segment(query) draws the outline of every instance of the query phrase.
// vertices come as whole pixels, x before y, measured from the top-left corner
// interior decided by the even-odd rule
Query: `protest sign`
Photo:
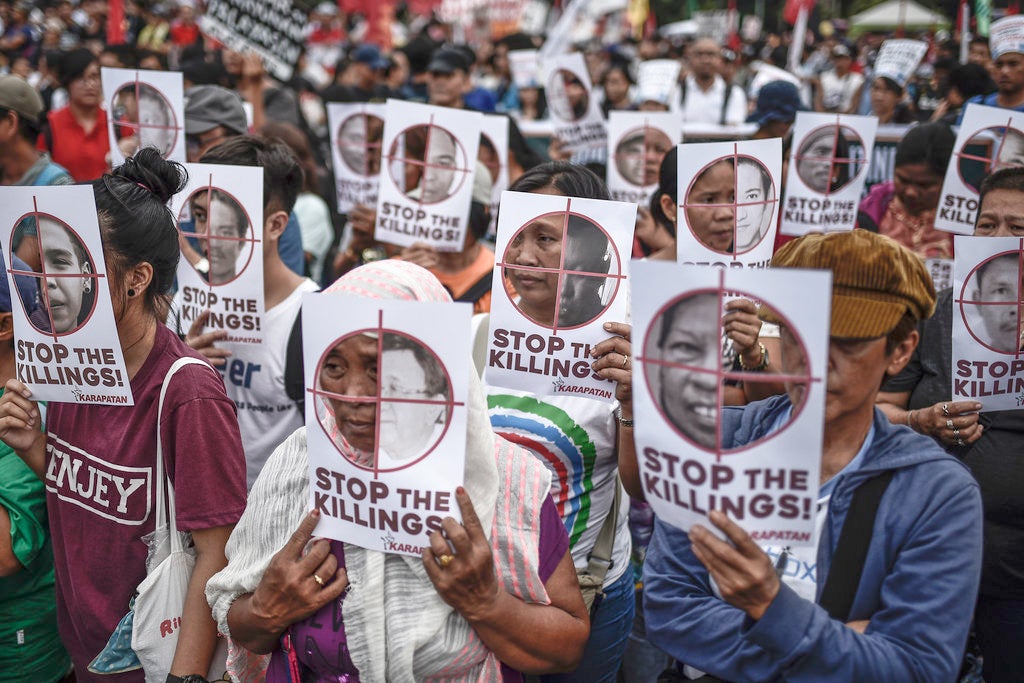
[[[908,82],[915,72],[928,47],[927,43],[918,40],[902,39],[890,39],[883,42],[874,64],[873,78],[885,77],[895,82],[901,88],[905,88]]]
[[[184,163],[186,159],[184,133],[183,78],[181,72],[165,72],[104,67],[100,70],[103,92],[111,94],[108,106],[108,128],[112,165],[117,166],[139,149],[154,146],[164,158]]]
[[[820,113],[798,112],[794,127],[793,142],[780,229],[783,234],[799,236],[811,232],[851,231],[855,224],[862,190],[872,153],[877,126],[876,117]]]
[[[34,400],[90,404],[129,405],[135,404],[120,344],[111,301],[93,191],[90,185],[58,187],[0,187],[0,234],[13,314],[16,377],[32,391]],[[31,310],[19,296],[15,277],[33,277],[38,295]],[[23,254],[25,262],[39,262],[39,272],[15,265],[11,254]]]
[[[976,400],[983,404],[983,411],[1016,410],[1024,407],[1024,329],[1021,322],[1024,311],[1024,237],[983,237],[957,236],[955,240],[954,295],[952,338],[952,395],[954,400]]]
[[[707,520],[709,510],[721,510],[759,542],[783,542],[795,545],[813,545],[822,443],[831,294],[831,273],[823,271],[720,269],[649,261],[633,263],[633,397],[636,450],[646,499],[659,518],[684,530],[699,522],[720,534]],[[781,360],[781,374],[734,370],[722,324],[727,301],[740,297],[757,301],[756,292],[772,293],[760,300],[785,327],[785,356]],[[723,410],[725,385],[737,382],[784,382],[794,407],[779,428],[763,438],[741,446],[734,445],[732,431],[725,428]]]
[[[485,376],[487,385],[529,391],[538,395],[576,394],[610,402],[614,400],[614,384],[595,375],[591,367],[590,347],[608,337],[602,326],[605,321],[627,321],[626,281],[636,210],[636,204],[506,191],[502,196],[497,238],[489,339]]]
[[[507,117],[499,115],[483,115],[480,140],[477,159],[489,170],[492,185],[491,218],[489,233],[493,235],[496,230],[496,224],[498,212],[498,206],[501,195],[507,188],[509,183],[508,170],[508,162],[509,121]]]
[[[614,200],[633,203],[646,207],[651,193],[658,187],[661,162],[668,151],[682,140],[682,118],[673,112],[640,112],[610,111],[608,124],[609,136],[607,179],[610,194]]]
[[[570,151],[602,148],[606,143],[606,130],[597,100],[592,95],[592,87],[583,56],[578,52],[551,58],[544,65],[546,73],[546,95],[555,135]]]
[[[737,28],[738,17],[728,10],[712,10],[710,11],[698,11],[693,13],[693,18],[697,25],[697,35],[710,38],[720,44],[724,45],[730,33]]]
[[[514,85],[518,88],[538,88],[542,86],[543,80],[540,74],[539,50],[531,49],[525,50],[512,50],[508,52],[509,67]]]
[[[172,197],[171,208],[178,221],[182,250],[177,272],[179,291],[175,299],[175,312],[179,317],[179,329],[188,330],[193,322],[206,311],[210,312],[204,331],[226,331],[225,342],[261,344],[263,339],[264,298],[262,245],[263,235],[263,169],[258,167],[206,164],[186,164],[190,180],[184,190]]]
[[[263,2],[254,2],[250,0],[207,0],[205,12],[200,19],[200,28],[204,34],[223,43],[230,49],[241,52],[255,52],[263,58],[266,70],[275,78],[283,82],[289,81],[304,48],[310,3],[299,0],[270,0]]]
[[[1011,52],[1024,53],[1024,16],[1016,15],[1009,15],[991,24],[989,36],[992,60],[997,59],[1004,54]]]
[[[968,104],[954,146],[954,155],[946,171],[935,223],[937,229],[960,234],[969,234],[973,232],[978,206],[978,189],[984,177],[995,170],[1024,165],[1024,112],[975,104]]]
[[[924,258],[925,266],[931,276],[934,288],[936,292],[953,287],[953,267],[954,263],[953,259],[941,258]]]
[[[462,251],[472,195],[473,174],[475,170],[483,115],[475,112],[388,99],[383,137],[384,169],[378,198],[375,237],[378,241],[403,246],[424,243],[441,251]]]
[[[781,175],[781,138],[750,141],[688,144],[679,147],[678,168],[677,260],[681,263],[711,264],[723,267],[766,267],[770,261],[775,241],[779,201],[779,179]]]
[[[357,203],[373,207],[377,204],[381,163],[381,148],[384,124],[385,104],[356,103],[350,104],[328,103],[327,109],[336,188],[337,207],[338,213],[347,214]]]
[[[378,300],[335,294],[310,293],[303,297],[302,321],[305,385],[310,394],[305,403],[312,506],[322,514],[315,533],[378,551],[417,556],[446,516],[461,519],[453,491],[463,483],[466,441],[466,404],[469,371],[471,307],[463,304]]]
[[[639,104],[647,102],[652,102],[671,107],[677,107],[680,99],[679,94],[680,89],[679,78],[682,64],[677,60],[658,59],[641,62],[638,71],[635,101]]]

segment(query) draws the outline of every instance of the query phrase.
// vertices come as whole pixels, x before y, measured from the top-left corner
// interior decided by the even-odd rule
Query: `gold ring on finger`
[[[446,569],[450,565],[454,558],[451,554],[443,554],[438,557],[438,563],[442,569]]]

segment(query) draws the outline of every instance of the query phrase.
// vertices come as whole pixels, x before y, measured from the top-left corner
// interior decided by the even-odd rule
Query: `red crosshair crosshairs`
[[[402,173],[405,166],[412,166],[420,169],[420,181],[421,192],[418,198],[409,197],[421,205],[439,203],[457,194],[473,171],[468,164],[468,156],[462,143],[457,136],[434,123],[434,115],[430,115],[429,124],[418,124],[405,129],[394,140],[387,156],[388,168],[393,182],[406,197],[414,188],[406,188],[404,178],[395,178],[394,161],[402,162]],[[435,131],[448,137],[453,143],[456,158],[453,166],[430,163],[431,143]],[[423,196],[427,174],[432,169],[445,173],[450,172],[454,174],[454,178],[449,184],[444,196],[434,201],[424,201]],[[409,133],[418,129],[425,129],[425,143],[423,159],[408,158],[406,144],[400,157],[396,151],[400,140],[404,143]]]
[[[801,142],[801,149],[805,149],[813,141],[831,134],[831,152],[827,156],[802,153],[800,149],[794,151],[792,161],[797,167],[797,176],[806,187],[827,197],[846,188],[867,166],[863,159],[851,156],[841,157],[837,156],[837,148],[841,136],[864,149],[863,141],[854,129],[841,125],[838,114],[835,123],[813,129],[807,133]],[[800,165],[802,161],[829,163],[828,180],[825,190],[822,192],[810,186],[800,171]],[[836,171],[846,166],[848,171],[846,180],[833,188],[832,178],[836,176]]]
[[[1021,348],[1024,337],[1024,322],[1021,317],[1024,312],[1024,239],[1020,239],[1018,251],[1007,251],[991,256],[975,267],[965,280],[960,292],[960,296],[955,300],[959,307],[967,331],[976,342],[991,351],[1019,358],[1024,352]],[[982,308],[994,307],[998,310],[1013,307],[1016,312],[1014,319],[1016,323],[1016,348],[1011,350],[996,348],[983,339],[989,335],[978,335],[970,322],[966,310],[966,305]],[[969,287],[980,287],[979,272],[985,265],[995,260],[1010,257],[1016,259],[1017,271],[1015,280],[1016,286],[1016,299],[1006,301],[976,300],[967,296]]]
[[[1013,119],[1008,118],[1005,126],[994,126],[979,130],[967,138],[967,142],[955,153],[958,159],[957,168],[960,179],[966,185],[978,192],[978,187],[974,180],[968,180],[967,176],[975,175],[969,172],[965,177],[964,168],[964,162],[974,162],[981,165],[982,169],[981,176],[1002,168],[1013,167],[1022,165],[1019,160],[1013,163],[1009,163],[999,160],[1007,143],[1007,138],[1012,134],[1016,141],[1024,144],[1024,132],[1012,127]],[[989,156],[968,153],[963,150],[979,138],[995,138]],[[1024,154],[1024,149],[1019,150]]]
[[[367,112],[359,112],[348,117],[339,125],[337,146],[342,160],[352,171],[364,177],[376,174],[379,169],[382,144],[381,137],[383,122],[379,117]],[[347,140],[345,134],[345,128],[360,118],[363,122],[363,133],[361,142]],[[353,165],[350,155],[345,153],[350,150],[358,154],[359,166]]]
[[[314,396],[324,399],[323,404],[329,407],[328,399],[349,403],[372,403],[374,407],[374,449],[372,463],[368,466],[359,463],[348,454],[342,453],[346,460],[358,468],[372,472],[375,478],[381,473],[391,472],[409,468],[425,459],[442,443],[451,425],[453,408],[465,406],[464,402],[454,401],[450,374],[433,350],[406,332],[384,326],[384,311],[379,309],[377,327],[353,331],[330,343],[318,362],[315,387],[306,390]],[[381,408],[384,403],[401,404],[438,405],[446,408],[444,425],[436,440],[419,456],[393,468],[379,468],[381,416]],[[445,399],[420,399],[403,396],[385,396],[381,380],[383,364],[384,338],[385,334],[405,337],[424,349],[433,358],[444,373],[447,391]],[[375,396],[355,396],[339,394],[326,391],[320,385],[320,370],[331,351],[345,341],[361,335],[375,335],[377,345],[376,356],[377,378]],[[334,440],[331,434],[327,433],[328,438]],[[327,430],[321,422],[321,427]]]
[[[215,287],[222,286],[234,281],[246,271],[252,261],[256,246],[262,241],[255,238],[252,221],[243,205],[233,194],[222,188],[214,185],[212,172],[208,177],[208,183],[204,186],[191,193],[182,208],[182,213],[191,209],[192,199],[205,192],[206,196],[207,230],[204,234],[196,232],[194,214],[192,218],[192,231],[183,230],[181,226],[181,217],[179,217],[178,229],[180,234],[187,239],[194,239],[205,245],[208,254],[213,243],[221,242],[228,243],[243,243],[248,246],[248,252],[244,263],[232,278],[223,282],[213,283],[208,276],[204,278],[207,288],[211,290]],[[244,237],[239,236],[215,235],[209,234],[210,228],[210,214],[215,191],[220,196],[215,199],[234,203],[245,217],[246,223]]]
[[[104,274],[97,273],[98,265],[89,251],[84,240],[65,222],[51,214],[39,211],[37,197],[33,195],[33,211],[19,218],[15,225],[17,226],[27,219],[34,220],[36,226],[38,250],[41,272],[13,268],[13,263],[8,266],[8,271],[14,275],[23,275],[37,279],[44,312],[48,329],[43,329],[32,323],[39,331],[53,337],[55,344],[58,337],[73,333],[82,327],[91,317],[95,309],[95,297],[99,296],[98,286],[99,280],[105,278]],[[93,296],[89,311],[85,319],[63,332],[57,332],[52,313],[48,282],[52,278],[56,279],[71,278],[89,281]],[[62,273],[50,272],[47,267],[47,247],[42,226],[43,221],[53,222],[66,232],[69,238],[79,244],[86,255],[91,272]],[[17,231],[12,232],[12,241]],[[28,310],[25,315],[31,320]],[[14,253],[13,244],[10,253]]]
[[[625,278],[620,269],[621,258],[614,241],[604,228],[585,215],[571,211],[572,198],[566,198],[566,207],[564,211],[551,212],[535,216],[516,232],[507,244],[501,261],[496,264],[500,272],[507,270],[530,271],[544,274],[555,273],[558,277],[552,321],[551,325],[527,315],[534,323],[549,328],[554,332],[582,327],[598,317],[610,306],[618,294],[620,281]],[[560,216],[562,220],[561,233],[561,245],[558,268],[523,265],[511,262],[508,256],[517,235],[524,231],[533,223],[550,216]],[[605,303],[601,310],[591,319],[575,325],[562,325],[559,319],[564,285],[566,276],[576,276],[605,279],[605,287],[609,281],[615,286],[610,295],[601,295]],[[597,229],[604,235],[608,246],[610,259],[608,272],[603,273],[565,268],[566,246],[569,242],[569,227],[570,217],[578,217]],[[522,308],[513,301],[513,305],[522,312]]]
[[[151,85],[139,80],[139,75],[136,71],[135,79],[131,82],[116,89],[111,109],[113,112],[117,107],[116,102],[123,92],[130,89],[135,97],[135,119],[119,120],[114,122],[117,127],[129,130],[139,137],[141,146],[144,131],[150,130],[157,131],[171,131],[169,143],[164,145],[165,149],[160,149],[161,155],[167,155],[173,150],[177,142],[180,128],[173,108],[161,92]],[[167,116],[167,124],[146,122],[142,121],[143,97],[152,100],[160,105],[163,113]]]
[[[717,410],[716,415],[714,454],[717,462],[721,462],[722,457],[739,453],[758,444],[762,439],[735,449],[724,449],[722,445],[722,427],[721,414],[724,403],[724,391],[726,380],[733,380],[801,384],[807,387],[823,380],[809,373],[802,374],[770,373],[725,369],[720,359],[712,368],[670,361],[647,355],[647,350],[659,348],[650,337],[657,326],[651,324],[641,349],[642,355],[636,358],[647,378],[664,368],[671,368],[713,377],[715,384]],[[721,314],[727,301],[745,293],[725,287],[725,271],[719,271],[717,288],[692,290],[674,298],[661,307],[654,317],[654,321],[660,320],[669,308],[684,299],[703,294],[716,294],[718,317],[715,322],[721,339],[725,338]],[[647,387],[650,398],[661,414],[665,424],[671,427],[674,433],[691,445],[705,451],[710,450],[699,444],[676,427],[664,412],[662,397],[654,394],[654,384],[648,378]],[[799,343],[805,359],[809,360],[805,345],[792,326],[783,317],[783,323],[794,335]],[[806,404],[806,399],[793,407],[793,412],[788,424],[793,424]],[[776,432],[764,438],[773,438],[780,432]],[[805,362],[802,367],[808,367],[809,363]],[[703,321],[693,321],[698,324]]]
[[[767,227],[770,221],[766,224],[758,238],[750,247],[738,251],[734,248],[737,242],[739,209],[743,207],[763,207],[767,211],[770,207],[769,215],[773,215],[779,200],[775,182],[767,168],[753,156],[738,153],[739,143],[733,143],[733,154],[715,160],[701,168],[691,181],[689,186],[679,205],[679,212],[684,218],[686,226],[695,239],[708,249],[726,255],[731,255],[735,258],[756,248],[768,232]],[[687,210],[687,209],[708,209],[723,208],[731,210],[733,215],[731,249],[723,251],[713,248],[698,236],[697,231],[690,223],[690,217]],[[731,161],[732,169],[732,202],[710,203],[688,202],[697,182],[716,165]],[[761,173],[769,179],[768,190],[764,198],[756,201],[738,201],[738,176],[739,164],[753,162]]]
[[[651,183],[646,182],[646,168],[648,159],[657,159],[656,169],[660,166],[661,160],[673,144],[669,136],[659,128],[649,124],[649,120],[645,118],[641,127],[629,130],[621,137],[622,141],[637,137],[642,137],[643,147],[640,153],[619,151],[622,142],[617,146],[614,156],[619,174],[629,183],[635,185],[632,180],[623,172],[619,163],[621,161],[639,161],[641,165],[641,175],[642,181],[639,186],[646,187],[657,184],[657,170],[655,170],[655,177]],[[663,143],[660,147],[656,147],[656,143]]]

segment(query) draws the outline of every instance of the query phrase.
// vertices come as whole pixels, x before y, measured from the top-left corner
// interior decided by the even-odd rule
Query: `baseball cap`
[[[356,62],[368,65],[374,69],[382,69],[387,68],[388,62],[382,55],[380,50],[375,44],[363,44],[353,51],[351,55],[352,60]]]
[[[830,333],[832,337],[851,339],[872,339],[886,335],[894,329],[904,315],[908,313],[917,320],[931,317],[935,307],[935,292],[932,280],[921,259],[891,238],[864,230],[856,230],[848,232],[806,235],[782,246],[774,256],[770,265],[774,268],[794,268],[827,269],[833,273],[831,324]],[[759,313],[764,321],[780,323],[773,311],[762,306]]]
[[[465,53],[457,49],[449,47],[442,47],[433,53],[427,69],[428,72],[437,73],[452,73],[458,70],[461,70],[468,73],[470,67]]]
[[[43,110],[44,106],[39,93],[21,77],[13,75],[0,76],[0,107],[15,111],[22,118],[38,125],[40,115]]]
[[[210,85],[201,85],[190,88],[185,94],[185,134],[190,135],[201,134],[221,125],[243,136],[249,130],[241,96],[237,93],[220,86]]]
[[[15,275],[14,279],[26,314],[30,315],[36,306],[37,300],[37,287],[35,278],[27,275]],[[5,275],[0,278],[0,312],[12,312],[12,304],[11,293],[8,279]],[[30,272],[32,268],[16,256],[12,256],[13,265],[15,270]],[[0,266],[6,271],[4,256],[0,252]]]
[[[764,85],[758,92],[756,109],[747,119],[747,123],[755,123],[760,127],[772,121],[782,121],[791,122],[795,120],[797,112],[807,110],[800,100],[800,95],[796,86],[789,81],[777,80]]]

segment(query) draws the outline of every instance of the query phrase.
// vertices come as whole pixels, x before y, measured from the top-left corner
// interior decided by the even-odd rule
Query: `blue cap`
[[[373,44],[362,44],[351,53],[352,60],[356,62],[368,65],[374,69],[383,69],[389,67],[389,62],[383,57],[379,48]]]
[[[30,315],[33,311],[37,304],[37,288],[36,279],[27,275],[15,275],[15,281],[18,288],[18,292],[23,304],[26,315]],[[0,312],[8,313],[12,311],[11,293],[7,276],[5,263],[2,253],[0,253],[0,264],[3,268],[3,277],[0,277]],[[16,256],[13,256],[14,269],[27,272],[31,271],[31,267]]]
[[[756,110],[747,118],[747,123],[755,123],[762,126],[772,121],[782,121],[791,122],[795,120],[796,113],[800,111],[807,111],[800,99],[799,91],[795,85],[789,81],[777,80],[764,85],[760,90],[758,94]]]

